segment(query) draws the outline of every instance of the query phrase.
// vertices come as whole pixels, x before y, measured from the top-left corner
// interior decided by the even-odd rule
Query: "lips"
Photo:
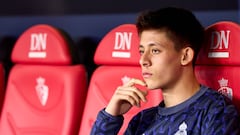
[[[153,75],[152,74],[147,72],[143,72],[142,74],[143,78],[149,78]]]

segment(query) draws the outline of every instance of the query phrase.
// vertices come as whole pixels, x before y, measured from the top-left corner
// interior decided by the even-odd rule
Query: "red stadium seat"
[[[137,32],[136,28],[134,24],[124,24],[115,28],[105,35],[105,36],[100,42],[95,53],[94,58],[95,63],[100,66],[96,69],[91,78],[88,91],[86,102],[80,129],[79,135],[88,135],[96,118],[98,112],[105,107],[108,103],[113,94],[117,87],[128,81],[132,78],[137,78],[142,79],[141,73],[141,69],[139,63],[139,50],[138,52],[139,41]],[[143,104],[141,108],[133,107],[128,113],[124,115],[125,120],[119,134],[123,134],[123,132],[127,126],[127,124],[134,114],[145,108],[159,104],[162,99],[161,91],[157,91],[150,91],[148,97],[148,102]]]
[[[52,26],[43,24],[35,25],[26,30],[19,38],[14,46],[11,57],[15,64],[11,70],[9,76],[3,108],[0,123],[0,134],[3,135],[74,135],[78,134],[81,119],[81,115],[84,104],[86,93],[87,81],[85,67],[72,59],[73,49],[69,39],[63,31]]]
[[[204,46],[200,52],[196,63],[197,65],[195,71],[198,79],[201,83],[209,86],[215,89],[219,92],[225,95],[231,99],[237,107],[237,108],[240,113],[240,84],[239,86],[240,78],[240,37],[239,39],[240,33],[240,26],[233,22],[226,21],[222,21],[214,24],[206,28],[206,42]]]

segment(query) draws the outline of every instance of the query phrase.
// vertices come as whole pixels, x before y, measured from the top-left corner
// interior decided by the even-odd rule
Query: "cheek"
[[[176,55],[173,54],[171,55],[170,55],[167,57],[166,58],[164,62],[169,68],[173,68],[174,70],[174,68],[178,69],[181,64],[181,59],[179,55],[175,54]]]
[[[156,68],[154,69],[158,71],[165,70],[166,70],[166,68],[170,67],[168,66],[172,64],[172,60],[166,57],[161,57],[159,58],[153,59],[153,66]]]
[[[153,72],[157,73],[154,75],[156,75],[155,77],[159,79],[168,78],[172,76],[178,75],[178,74],[180,71],[180,65],[181,67],[179,60],[179,58],[177,57],[163,57],[160,59],[156,59],[154,65],[153,64],[154,68],[155,71]]]

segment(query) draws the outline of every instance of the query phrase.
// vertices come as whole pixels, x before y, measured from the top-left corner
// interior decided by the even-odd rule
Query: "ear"
[[[191,64],[194,56],[194,52],[192,48],[191,47],[187,47],[182,49],[182,53],[181,64],[185,66],[186,65]]]

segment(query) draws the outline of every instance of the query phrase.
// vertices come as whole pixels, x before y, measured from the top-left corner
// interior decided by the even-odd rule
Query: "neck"
[[[170,107],[175,106],[185,101],[191,97],[196,93],[198,92],[200,88],[200,84],[198,82],[194,74],[188,74],[191,76],[187,78],[182,78],[178,79],[181,80],[173,87],[168,89],[164,89],[162,90],[163,94],[164,104],[165,102],[165,107]]]

